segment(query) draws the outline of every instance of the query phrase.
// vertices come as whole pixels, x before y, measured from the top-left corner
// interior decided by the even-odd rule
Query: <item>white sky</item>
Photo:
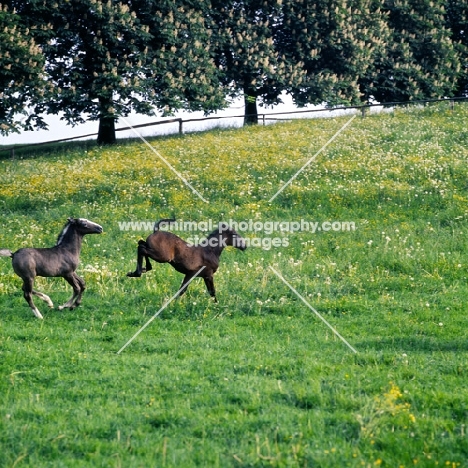
[[[60,116],[45,116],[45,120],[49,126],[49,130],[30,131],[6,136],[0,136],[0,145],[25,144],[51,141],[71,137],[94,133],[98,132],[98,121],[93,121],[73,127],[60,120]],[[185,123],[183,127],[184,132],[207,130],[214,127],[225,126],[229,127],[242,126],[243,118],[216,119],[200,122]],[[178,123],[174,123],[137,129],[142,136],[153,136],[174,133],[178,133]],[[258,107],[258,112],[269,114],[281,112],[288,112],[298,110],[313,109],[314,106],[298,109],[294,105],[291,98],[286,95],[282,97],[284,103],[271,108]],[[219,116],[234,116],[243,115],[244,110],[243,101],[239,100],[228,109],[210,115],[210,117]],[[144,115],[132,114],[125,119],[131,125],[135,125],[164,120],[164,118],[156,116],[150,117]],[[187,119],[204,117],[203,112],[181,112],[172,117],[168,117],[166,121],[176,117]],[[322,115],[321,113],[311,113],[288,115],[287,118],[302,118]],[[137,137],[133,131],[117,132],[117,138]],[[122,120],[116,124],[116,128],[129,126]],[[324,111],[323,115],[331,116],[331,111]],[[90,140],[97,137],[89,137]]]

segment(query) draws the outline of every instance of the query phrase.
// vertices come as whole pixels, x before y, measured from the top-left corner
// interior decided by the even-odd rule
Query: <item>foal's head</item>
[[[68,218],[68,222],[75,227],[76,231],[81,235],[90,234],[99,234],[103,232],[103,227],[98,224],[88,220],[84,218]]]
[[[226,246],[232,246],[242,251],[246,249],[247,247],[245,239],[238,234],[235,230],[225,223],[221,223],[219,226],[219,235],[223,241]]]
[[[99,234],[103,232],[103,228],[98,224],[88,220],[84,218],[68,218],[67,223],[59,235],[57,241],[57,245],[62,244],[62,242],[66,240],[65,237],[68,233],[67,239],[69,239],[70,234],[73,230],[81,236],[88,234]]]

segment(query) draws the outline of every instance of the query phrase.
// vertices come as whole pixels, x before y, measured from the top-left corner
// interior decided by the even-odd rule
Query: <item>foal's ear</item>
[[[66,220],[71,224],[77,223],[75,222],[78,221],[74,218],[70,217]]]

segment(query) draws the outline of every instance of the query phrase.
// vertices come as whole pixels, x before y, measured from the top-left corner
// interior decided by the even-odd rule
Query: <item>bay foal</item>
[[[174,222],[174,219],[164,219],[154,224],[154,231],[145,241],[141,240],[138,242],[137,257],[137,267],[135,271],[126,274],[130,277],[138,277],[152,269],[150,259],[160,263],[168,263],[177,271],[185,275],[180,288],[179,296],[186,292],[185,286],[203,266],[204,268],[198,275],[204,279],[207,290],[216,303],[217,301],[213,277],[219,266],[220,255],[225,247],[232,246],[242,250],[246,250],[246,242],[237,232],[226,224],[222,224],[198,245],[191,245],[172,233],[159,230],[160,223]],[[143,268],[143,259],[145,259],[145,268]]]

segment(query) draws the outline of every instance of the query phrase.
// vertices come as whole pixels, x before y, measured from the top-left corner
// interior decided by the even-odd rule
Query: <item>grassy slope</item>
[[[36,300],[46,319],[38,322],[26,305],[8,259],[0,261],[0,466],[222,466],[468,466],[467,420],[467,279],[468,107],[458,104],[453,113],[441,106],[353,120],[352,125],[271,204],[267,200],[346,122],[347,118],[306,121],[153,140],[153,144],[210,202],[202,203],[144,144],[130,143],[107,149],[73,147],[39,157],[0,163],[0,247],[51,246],[68,216],[88,217],[104,226],[105,234],[86,238],[79,271],[89,285],[81,307],[74,312],[51,310]],[[115,354],[178,288],[182,277],[167,265],[160,265],[140,280],[125,278],[125,273],[134,268],[136,241],[148,232],[120,231],[118,222],[153,220],[173,215],[182,220],[355,221],[355,232],[276,232],[273,236],[288,239],[288,247],[224,251],[220,270],[215,278],[220,304],[212,303],[197,280],[183,299],[170,305],[121,355]],[[268,268],[271,264],[359,351],[355,356]],[[63,280],[38,278],[36,285],[59,305],[71,292]],[[248,232],[246,238],[266,236]]]

